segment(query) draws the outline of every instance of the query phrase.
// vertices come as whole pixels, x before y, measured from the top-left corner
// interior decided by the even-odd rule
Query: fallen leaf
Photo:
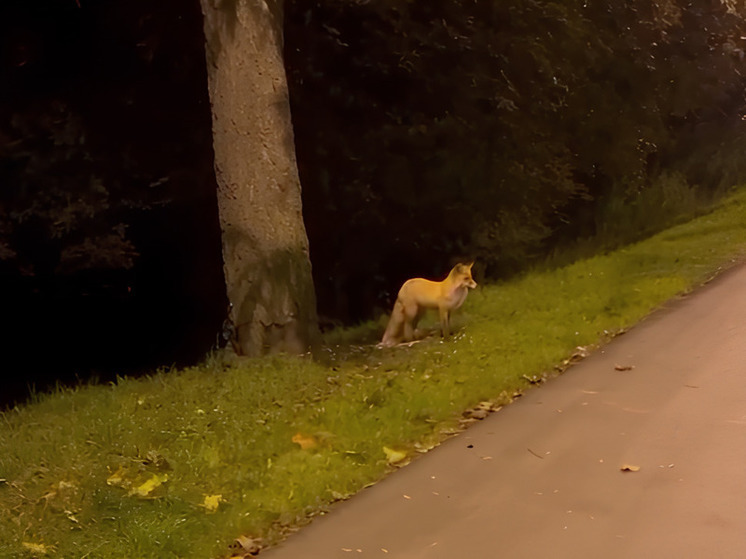
[[[318,443],[317,439],[311,435],[307,436],[300,433],[296,433],[291,440],[295,443],[299,445],[302,450],[309,450],[317,447]]]
[[[113,486],[121,486],[124,481],[124,469],[120,466],[116,471],[107,478],[107,484]]]
[[[142,462],[145,465],[160,471],[168,471],[172,469],[170,465],[166,459],[155,450],[149,450],[146,455]]]
[[[22,542],[22,547],[30,552],[35,555],[46,555],[54,551],[53,547],[44,544],[40,544],[29,542]]]
[[[140,485],[130,490],[129,495],[133,495],[145,499],[150,498],[154,498],[153,492],[166,482],[169,478],[168,474],[152,474],[152,476]]]
[[[414,443],[415,449],[418,453],[426,453],[434,448],[438,444],[431,441],[421,442],[423,443],[418,442]]]
[[[590,352],[588,347],[581,346],[577,346],[574,351],[569,358],[565,359],[562,363],[565,367],[567,367],[589,356]]]
[[[633,365],[622,365],[616,364],[613,368],[617,371],[629,371],[635,368]]]
[[[203,502],[201,506],[205,508],[207,512],[215,512],[218,508],[223,499],[221,494],[217,494],[213,495],[206,495]]]
[[[400,462],[404,460],[407,456],[406,452],[392,449],[388,447],[384,446],[383,448],[388,464],[395,464]]]
[[[489,414],[489,410],[484,409],[480,408],[476,408],[474,409],[468,410],[463,414],[465,418],[470,419],[481,420],[486,418]]]
[[[262,540],[259,538],[254,538],[242,535],[235,539],[232,545],[230,546],[233,551],[230,559],[243,559],[255,556],[259,553],[262,547]]]
[[[621,471],[628,472],[636,472],[640,470],[640,467],[636,465],[625,464],[620,467]]]
[[[502,407],[496,405],[489,401],[481,401],[478,405],[471,409],[465,411],[462,415],[467,419],[472,419],[481,420],[487,417],[491,412],[497,411]]]
[[[79,521],[72,511],[68,510],[64,510],[64,513],[68,519],[69,520],[74,524],[78,526],[81,525]]]

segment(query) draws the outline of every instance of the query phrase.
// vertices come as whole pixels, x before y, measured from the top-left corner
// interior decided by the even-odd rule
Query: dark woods
[[[453,256],[474,256],[491,277],[503,277],[577,240],[595,237],[596,250],[630,241],[669,224],[744,177],[744,57],[746,26],[734,3],[706,0],[548,1],[325,2],[294,0],[286,16],[286,63],[291,83],[298,155],[321,312],[356,320],[364,317],[408,276],[445,273]]]
[[[740,0],[670,0],[539,2],[534,0],[386,2],[290,0],[285,7],[285,51],[304,204],[320,313],[332,320],[353,323],[389,306],[391,297],[405,277],[445,275],[455,257],[474,256],[490,277],[503,277],[580,240],[594,238],[596,250],[633,240],[696,210],[744,176],[744,55],[746,31]],[[6,0],[0,8],[0,294],[3,356],[17,362],[7,373],[19,383],[90,373],[110,374],[196,360],[215,344],[225,311],[201,16],[198,1]]]
[[[198,2],[154,2],[143,1],[7,0],[0,9],[2,61],[0,71],[0,302],[5,333],[1,339],[5,373],[22,392],[30,381],[42,387],[48,382],[95,374],[106,380],[117,374],[199,359],[214,342],[226,308],[222,276],[211,147],[209,102],[206,86],[201,15]]]

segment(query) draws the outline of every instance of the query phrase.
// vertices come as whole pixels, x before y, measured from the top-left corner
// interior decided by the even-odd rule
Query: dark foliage
[[[744,20],[720,1],[640,0],[622,3],[603,0],[540,2],[529,0],[463,2],[459,0],[377,2],[292,0],[286,18],[286,53],[307,222],[321,312],[355,320],[368,315],[373,304],[388,304],[401,279],[415,275],[440,275],[450,267],[452,257],[474,256],[493,278],[511,274],[559,243],[597,233],[599,209],[612,196],[626,204],[665,173],[680,172],[693,186],[710,191],[743,177],[743,166],[735,164],[738,143],[742,143]],[[718,154],[717,165],[700,164]]]
[[[206,90],[201,15],[198,1],[146,1],[6,0],[0,9],[0,84],[0,304],[7,333],[2,339],[4,360],[16,358],[17,366],[3,369],[22,386],[29,381],[44,385],[49,374],[59,378],[100,372],[103,376],[199,358],[214,342],[225,307],[212,159],[209,103]]]

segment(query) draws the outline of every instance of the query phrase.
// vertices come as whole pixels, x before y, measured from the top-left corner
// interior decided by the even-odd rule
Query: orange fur
[[[398,294],[393,311],[382,340],[381,345],[388,347],[400,343],[414,340],[416,324],[426,309],[438,309],[442,336],[449,336],[450,320],[450,312],[460,307],[465,300],[469,289],[475,288],[478,284],[473,280],[471,270],[474,262],[467,264],[457,264],[443,281],[438,282],[420,278],[409,279],[403,284]]]

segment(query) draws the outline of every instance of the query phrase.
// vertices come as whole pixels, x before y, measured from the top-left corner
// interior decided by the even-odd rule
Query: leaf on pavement
[[[620,467],[621,471],[626,472],[636,472],[640,470],[640,467],[636,465],[625,464]]]

